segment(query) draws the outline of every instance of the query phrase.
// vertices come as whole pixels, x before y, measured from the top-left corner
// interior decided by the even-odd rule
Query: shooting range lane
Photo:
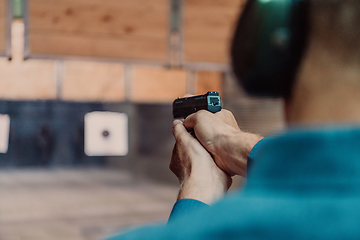
[[[1,214],[0,221],[0,239],[53,240],[60,240],[67,239],[78,240],[101,239],[105,235],[128,226],[155,221],[166,221],[173,204],[175,202],[178,189],[177,187],[165,186],[158,183],[135,181],[131,174],[119,171],[109,170],[96,170],[16,170],[0,172],[0,190],[1,194],[0,203]]]

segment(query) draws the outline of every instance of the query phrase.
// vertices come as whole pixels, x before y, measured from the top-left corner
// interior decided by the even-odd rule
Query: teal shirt
[[[360,239],[360,128],[350,127],[325,127],[321,129],[297,129],[262,141],[257,144],[249,156],[253,161],[245,189],[228,195],[223,199],[213,205],[209,206],[196,200],[188,199],[180,200],[175,204],[168,223],[161,225],[143,227],[109,238],[109,240],[136,239],[158,240],[163,239],[209,240],[216,239]]]

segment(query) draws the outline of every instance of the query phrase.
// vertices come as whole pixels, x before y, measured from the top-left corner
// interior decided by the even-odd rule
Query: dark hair
[[[310,8],[311,36],[321,40],[322,46],[337,57],[342,59],[343,61],[356,62],[360,64],[360,0],[311,0]]]

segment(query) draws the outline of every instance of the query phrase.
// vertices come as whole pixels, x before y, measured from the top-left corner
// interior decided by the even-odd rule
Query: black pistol
[[[186,118],[187,116],[200,110],[207,110],[213,113],[215,113],[221,111],[221,100],[218,92],[207,92],[206,94],[189,97],[181,98],[174,100],[173,105],[173,116],[175,119],[179,119]]]

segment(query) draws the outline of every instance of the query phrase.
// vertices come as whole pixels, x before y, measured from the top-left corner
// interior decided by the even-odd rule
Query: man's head
[[[286,114],[288,122],[300,124],[327,122],[335,123],[342,122],[360,122],[360,29],[358,25],[360,21],[360,1],[356,0],[256,0],[250,0],[243,14],[249,19],[244,29],[244,18],[240,19],[233,43],[232,54],[234,71],[238,77],[248,77],[241,67],[247,63],[246,54],[242,54],[248,46],[240,46],[244,32],[255,27],[256,21],[253,14],[267,14],[266,6],[287,4],[292,16],[287,18],[291,21],[289,26],[290,32],[286,32],[286,27],[282,30],[286,40],[286,33],[292,37],[297,36],[291,40],[295,43],[285,50],[279,58],[268,56],[266,52],[257,55],[266,59],[261,64],[273,65],[284,56],[288,56],[285,51],[290,50],[290,60],[282,65],[281,72],[293,71],[284,78],[285,83],[290,83],[282,95],[286,97]],[[262,8],[249,13],[249,5],[254,4],[256,1]],[[262,79],[268,81],[269,86],[276,85],[277,76]],[[266,41],[262,35],[260,41]],[[291,26],[297,27],[294,32]],[[270,37],[267,41],[274,41]],[[268,17],[268,21],[274,20]],[[284,14],[279,11],[279,15]],[[265,26],[270,25],[265,22]]]

